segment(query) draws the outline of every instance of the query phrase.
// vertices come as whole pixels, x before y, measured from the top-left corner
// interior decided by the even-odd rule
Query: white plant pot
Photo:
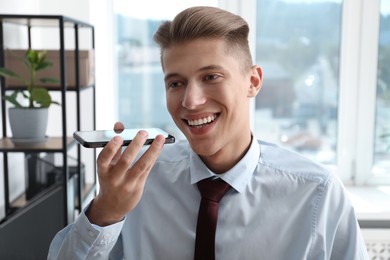
[[[22,140],[27,142],[30,140],[33,142],[46,140],[46,132],[48,120],[48,108],[36,108],[32,109],[26,108],[12,108],[14,107],[8,109],[9,115],[9,120],[12,133],[12,140]]]

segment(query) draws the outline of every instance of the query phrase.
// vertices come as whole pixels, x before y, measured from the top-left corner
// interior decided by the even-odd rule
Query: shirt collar
[[[239,192],[243,192],[257,165],[259,160],[260,154],[260,146],[255,137],[253,136],[250,147],[244,157],[231,169],[223,174],[216,174],[211,171],[207,167],[196,153],[191,149],[190,162],[190,166],[191,184],[194,184],[201,180],[212,177],[219,177],[230,185]]]

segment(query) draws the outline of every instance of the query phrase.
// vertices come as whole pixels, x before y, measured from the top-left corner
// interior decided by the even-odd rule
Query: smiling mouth
[[[190,126],[198,128],[200,128],[213,122],[218,116],[217,114],[214,114],[207,117],[193,120],[187,120],[187,124]]]

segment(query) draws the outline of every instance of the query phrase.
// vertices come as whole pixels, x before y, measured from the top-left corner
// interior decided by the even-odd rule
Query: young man
[[[185,135],[187,140],[163,147],[163,139],[160,135],[149,148],[137,159],[147,135],[142,130],[130,145],[121,153],[122,138],[116,136],[102,151],[97,159],[100,188],[98,195],[76,221],[57,234],[52,243],[48,259],[182,259],[228,259],[287,259],[291,260],[314,259],[368,259],[365,247],[353,209],[339,180],[324,168],[296,154],[274,145],[258,141],[251,132],[249,107],[251,98],[256,96],[262,85],[262,71],[260,67],[252,64],[247,38],[249,30],[247,23],[240,17],[219,9],[210,7],[192,7],[178,14],[173,21],[163,23],[155,35],[155,41],[161,46],[161,62],[165,77],[167,107],[175,123]],[[208,178],[221,179],[230,186],[219,204],[216,234],[211,240],[201,238],[197,231],[198,212],[201,198],[197,183]],[[205,251],[212,256],[199,255],[194,251],[202,242],[210,248]],[[123,128],[123,124],[117,123],[115,129]]]

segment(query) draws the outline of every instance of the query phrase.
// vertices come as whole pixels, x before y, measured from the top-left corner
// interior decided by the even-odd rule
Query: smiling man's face
[[[256,95],[261,86],[261,69],[256,66],[244,70],[242,62],[236,55],[228,54],[224,41],[219,39],[200,39],[174,45],[164,51],[162,60],[164,69],[167,105],[168,110],[176,124],[185,135],[193,149],[202,159],[211,170],[218,173],[222,173],[229,169],[241,159],[249,146],[251,138],[249,116],[250,98]]]

